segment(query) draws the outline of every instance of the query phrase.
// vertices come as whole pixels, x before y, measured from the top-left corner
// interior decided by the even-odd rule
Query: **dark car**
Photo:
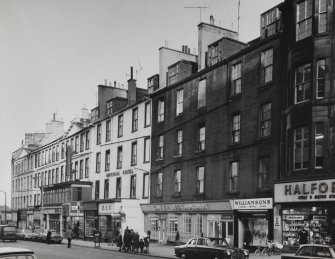
[[[232,246],[230,246],[224,238],[214,238],[202,237],[200,238],[193,238],[188,241],[185,245],[175,246],[175,256],[180,258],[201,259],[245,259],[249,257],[249,251],[245,249],[236,248]]]
[[[301,245],[297,251],[295,255],[282,255],[281,258],[284,259],[308,259],[312,258],[314,259],[335,258],[335,246],[330,245],[312,244],[308,244],[304,245]]]
[[[16,241],[18,238],[16,234],[17,230],[16,226],[4,225],[0,225],[0,240],[4,241],[7,240],[12,241]]]
[[[8,259],[17,258],[33,259],[37,259],[34,252],[28,249],[23,248],[11,247],[0,247],[0,258]]]

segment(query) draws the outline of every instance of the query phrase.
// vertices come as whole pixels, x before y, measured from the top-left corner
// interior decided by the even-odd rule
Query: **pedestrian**
[[[117,247],[119,247],[119,251],[121,251],[122,245],[122,236],[120,232],[117,239]]]
[[[149,230],[147,230],[147,234],[150,241],[151,231]]]
[[[150,242],[149,236],[146,236],[144,239],[145,253],[149,253],[149,240]]]
[[[133,253],[135,249],[134,244],[135,240],[134,239],[135,232],[132,230],[134,229],[130,230],[130,241],[131,239],[130,246],[131,250]]]
[[[143,253],[144,247],[144,240],[141,238],[139,241],[139,245],[140,253]]]
[[[125,252],[128,252],[131,246],[131,238],[130,233],[129,231],[125,231],[124,239],[123,244],[124,242],[124,248]]]
[[[109,245],[113,246],[113,234],[110,228],[109,228],[106,235],[107,237],[108,246],[111,246]]]
[[[140,238],[138,232],[135,232],[133,236],[134,242],[133,244],[134,248],[134,252],[137,253],[138,253],[139,245],[139,240]]]
[[[70,225],[69,224],[65,233],[65,238],[67,238],[68,242],[68,248],[72,247],[71,246],[72,234],[72,230]]]
[[[308,242],[308,232],[305,227],[305,226],[306,225],[302,226],[299,232],[298,231],[299,242],[300,246],[302,244],[307,244]]]
[[[102,237],[102,233],[100,229],[98,232],[99,238],[98,236],[99,248],[101,243]]]
[[[95,227],[93,230],[93,235],[94,247],[97,247],[97,245],[99,237],[99,233],[97,229]]]
[[[47,231],[47,234],[46,239],[48,246],[51,242],[51,237],[52,233],[50,229]]]
[[[250,250],[250,244],[252,240],[252,234],[248,227],[247,226],[244,232],[244,240],[245,248],[249,250]]]
[[[178,246],[180,245],[180,236],[178,231],[176,232],[175,241],[175,245]]]

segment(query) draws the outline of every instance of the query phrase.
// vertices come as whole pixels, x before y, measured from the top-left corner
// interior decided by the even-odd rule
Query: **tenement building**
[[[233,245],[242,247],[246,230],[252,233],[251,246],[264,245],[267,238],[273,239],[273,181],[279,173],[280,109],[280,66],[281,56],[280,33],[280,10],[276,7],[262,15],[261,37],[246,44],[237,40],[237,33],[215,25],[212,17],[210,24],[204,23],[199,24],[199,49],[197,62],[182,59],[168,65],[167,84],[164,88],[158,85],[157,75],[149,78],[148,85],[154,89],[150,95],[152,99],[152,144],[151,191],[150,204],[141,205],[145,215],[145,228],[151,230],[151,238],[160,242],[173,242],[178,231],[181,241],[186,242],[189,238],[202,235],[226,238]]]
[[[334,2],[325,0],[304,0],[302,1],[285,1],[281,8],[283,25],[282,40],[282,48],[283,68],[281,72],[282,83],[281,92],[281,141],[280,180],[274,184],[274,215],[275,219],[274,230],[274,238],[282,242],[289,247],[296,247],[299,243],[298,233],[303,225],[308,232],[308,243],[326,243],[332,221],[335,217],[335,173],[334,148],[335,142],[334,127],[335,123],[334,110],[335,93],[334,86],[334,13]]]

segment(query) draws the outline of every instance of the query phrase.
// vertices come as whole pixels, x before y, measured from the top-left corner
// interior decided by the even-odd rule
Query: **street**
[[[60,244],[54,244],[48,245],[44,243],[25,241],[18,240],[17,242],[0,242],[0,247],[17,247],[26,248],[34,251],[38,259],[74,259],[96,258],[99,259],[107,258],[120,259],[129,259],[140,258],[144,259],[155,258],[160,258],[158,257],[139,255],[133,254],[107,250],[96,248],[91,248],[76,246],[72,246],[68,250],[66,243]]]

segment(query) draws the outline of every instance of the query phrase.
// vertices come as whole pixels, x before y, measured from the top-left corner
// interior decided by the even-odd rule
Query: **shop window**
[[[320,123],[316,124],[315,125],[315,168],[322,168],[324,164],[324,141],[325,137],[324,132],[324,124]]]
[[[296,22],[297,26],[296,27],[296,39],[297,41],[305,38],[311,35],[312,35],[312,20],[313,4],[312,6],[313,1],[311,0],[305,0],[297,3],[296,14]]]
[[[199,214],[196,217],[196,230],[197,236],[201,236],[202,233],[203,235],[203,216]]]
[[[175,237],[178,230],[178,219],[177,215],[173,214],[172,214],[170,215],[169,216],[169,226],[168,239],[171,240],[175,240]]]
[[[186,235],[189,235],[190,236],[192,232],[192,220],[191,215],[185,215],[185,231]]]
[[[294,166],[294,170],[304,169],[308,168],[309,164],[309,131],[308,127],[302,127],[294,130],[294,144],[293,146],[294,152],[293,162]]]

